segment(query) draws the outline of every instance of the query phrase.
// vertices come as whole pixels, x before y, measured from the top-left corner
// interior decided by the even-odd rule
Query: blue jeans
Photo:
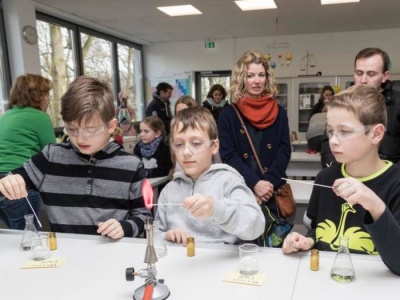
[[[4,222],[10,229],[17,229],[24,230],[25,226],[25,221],[24,216],[27,214],[33,214],[31,209],[25,198],[23,198],[16,200],[9,200],[7,199],[0,201],[0,217]],[[33,190],[28,190],[28,198],[30,202],[38,217],[39,217],[41,203],[40,192]],[[34,218],[36,228],[39,228],[36,218]]]

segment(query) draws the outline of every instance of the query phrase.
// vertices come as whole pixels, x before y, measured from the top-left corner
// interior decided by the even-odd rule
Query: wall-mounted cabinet
[[[277,78],[277,82],[279,90],[278,98],[281,102],[286,104],[289,120],[290,131],[297,131],[299,140],[305,140],[305,133],[308,128],[308,121],[312,107],[318,102],[322,88],[327,85],[333,86],[338,85],[342,91],[353,83],[353,76],[344,76],[318,77],[311,77],[281,78]]]

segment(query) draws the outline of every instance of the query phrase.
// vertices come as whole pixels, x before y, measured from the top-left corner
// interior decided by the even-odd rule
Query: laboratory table
[[[291,255],[283,255],[280,249],[262,248],[260,252],[260,272],[266,275],[265,281],[259,286],[232,283],[222,281],[226,273],[237,269],[239,261],[237,246],[225,245],[196,244],[196,256],[187,257],[185,247],[167,242],[168,254],[155,264],[158,272],[158,279],[163,279],[171,292],[169,299],[187,300],[208,299],[308,299],[372,299],[392,299],[397,297],[400,278],[392,274],[377,256],[352,255],[356,276],[355,282],[344,284],[333,281],[329,276],[330,268],[333,262],[335,253],[320,253],[320,271],[314,272],[309,270],[309,253],[305,252]],[[105,237],[58,233],[58,249],[52,252],[52,258],[65,257],[66,261],[59,268],[35,269],[21,269],[30,260],[30,252],[25,252],[19,249],[23,231],[7,230],[0,230],[0,294],[2,299],[36,299],[47,300],[80,299],[113,300],[132,299],[134,291],[144,283],[144,279],[138,277],[132,282],[125,279],[125,269],[133,266],[136,270],[145,268],[144,257],[146,246],[146,239],[125,238],[116,241]]]

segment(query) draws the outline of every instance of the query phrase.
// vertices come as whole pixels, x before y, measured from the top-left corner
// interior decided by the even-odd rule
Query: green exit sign
[[[215,48],[215,40],[211,39],[207,39],[206,41],[205,39],[205,48],[208,49]]]

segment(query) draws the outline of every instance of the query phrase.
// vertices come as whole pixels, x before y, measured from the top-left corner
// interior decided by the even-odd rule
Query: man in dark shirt
[[[171,111],[169,98],[171,98],[173,87],[169,84],[165,82],[162,82],[157,85],[155,94],[153,92],[153,98],[146,110],[146,116],[157,116],[163,121],[166,131],[167,136],[170,131],[170,123],[173,116]]]
[[[398,164],[400,163],[400,88],[398,83],[387,80],[390,76],[390,58],[386,52],[378,48],[365,48],[359,52],[355,58],[354,65],[354,76],[355,84],[361,84],[368,85],[375,88],[380,91],[385,98],[387,110],[387,124],[385,136],[380,145],[379,150],[379,154],[382,159],[388,160]],[[325,138],[322,142],[321,155],[321,160],[324,168],[331,165],[335,161],[329,147],[329,142],[325,134]]]
[[[399,162],[400,158],[400,94],[398,88],[396,91],[395,84],[391,81],[387,79],[390,77],[389,67],[390,69],[390,58],[386,52],[378,48],[365,48],[358,53],[354,62],[354,74],[355,84],[363,84],[371,86],[379,90],[386,99],[387,115],[388,118],[385,136],[379,148],[379,154],[382,159],[390,160],[394,163]]]

